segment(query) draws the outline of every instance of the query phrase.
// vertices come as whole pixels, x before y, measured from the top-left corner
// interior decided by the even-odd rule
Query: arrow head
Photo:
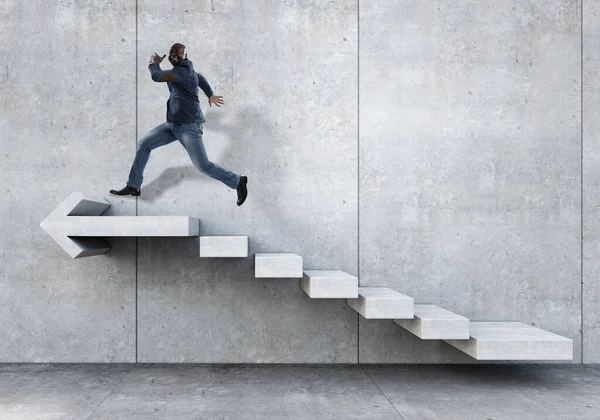
[[[68,216],[100,216],[110,207],[110,203],[103,198],[89,196],[74,192],[67,197],[61,204],[40,223],[40,227],[46,231],[72,258],[78,258],[102,254],[106,253],[111,248],[103,239],[95,237],[70,237],[66,235],[63,227]]]

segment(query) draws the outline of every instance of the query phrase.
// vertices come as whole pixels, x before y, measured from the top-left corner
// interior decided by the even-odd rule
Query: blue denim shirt
[[[206,96],[210,98],[213,94],[213,92],[204,76],[194,70],[192,60],[184,59],[170,70],[162,71],[159,63],[150,63],[148,67],[150,71],[152,79],[156,82],[166,82],[170,93],[167,103],[166,121],[174,123],[191,123],[193,122],[204,123],[205,119],[200,106],[198,95],[199,87],[202,89]]]

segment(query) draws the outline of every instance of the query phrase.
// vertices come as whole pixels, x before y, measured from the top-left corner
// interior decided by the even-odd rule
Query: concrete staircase
[[[413,298],[386,287],[359,287],[357,278],[340,270],[304,270],[302,266],[302,257],[292,253],[255,253],[255,277],[301,278],[300,287],[312,298],[345,298],[348,305],[366,319],[386,319],[391,320],[423,340],[442,340],[478,360],[573,360],[573,344],[572,340],[520,322],[474,322],[464,317],[434,305],[414,304]]]
[[[518,322],[475,322],[434,305],[414,304],[413,298],[386,287],[359,287],[358,278],[340,270],[304,270],[302,257],[292,253],[255,253],[255,278],[298,278],[302,289],[312,298],[319,299],[328,298],[345,299],[348,305],[366,319],[390,320],[424,340],[442,340],[478,360],[573,360],[573,340]],[[113,236],[199,236],[200,242],[199,258],[248,258],[248,236],[200,236],[199,219],[185,216],[101,216],[110,205],[105,199],[73,193],[39,224],[73,259],[106,253],[111,247],[101,238]]]

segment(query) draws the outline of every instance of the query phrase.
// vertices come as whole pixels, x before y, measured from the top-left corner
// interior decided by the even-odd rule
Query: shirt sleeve
[[[200,73],[198,73],[198,85],[203,91],[208,98],[209,98],[213,95],[213,91],[205,77]]]
[[[148,67],[151,74],[152,80],[156,82],[166,82],[181,83],[182,79],[181,75],[177,72],[170,70],[165,71],[161,70],[159,63],[150,63]]]

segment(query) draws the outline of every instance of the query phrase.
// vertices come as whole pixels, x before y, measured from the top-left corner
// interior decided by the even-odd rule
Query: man
[[[195,167],[211,177],[237,190],[237,205],[241,207],[247,196],[247,177],[235,174],[208,160],[205,148],[202,139],[204,118],[198,98],[198,88],[200,87],[208,98],[209,106],[213,104],[220,107],[224,103],[221,96],[215,96],[206,79],[202,74],[195,72],[192,61],[188,60],[185,45],[176,42],[170,49],[169,60],[173,66],[172,70],[164,71],[160,69],[160,64],[164,58],[154,53],[148,66],[152,79],[156,82],[167,82],[170,95],[167,105],[166,122],[157,126],[145,135],[138,144],[135,158],[131,168],[126,186],[118,191],[110,189],[111,194],[139,196],[143,177],[143,172],[150,156],[151,150],[178,140],[187,151]]]

